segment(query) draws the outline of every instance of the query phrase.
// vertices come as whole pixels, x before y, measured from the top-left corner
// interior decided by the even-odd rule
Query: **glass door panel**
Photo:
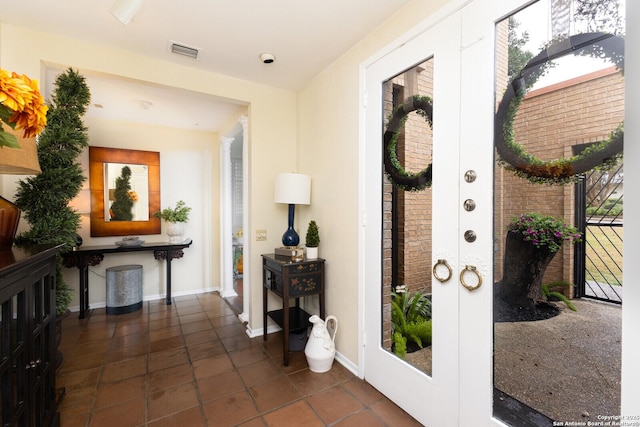
[[[579,227],[587,221],[583,198],[575,185],[594,167],[616,171],[615,165],[621,161],[624,107],[624,43],[621,35],[624,31],[624,1],[600,1],[607,6],[605,15],[588,8],[590,2],[556,2],[540,0],[496,23],[496,100],[495,139],[498,156],[495,169],[494,224],[495,251],[494,266],[494,416],[512,425],[552,425],[552,421],[575,422],[601,421],[601,416],[620,414],[621,307],[576,297],[576,278],[585,274],[574,270],[585,253]],[[616,217],[616,225],[623,230],[623,220]],[[622,255],[622,246],[608,248]],[[622,171],[617,173],[616,180],[623,181]]]
[[[432,162],[432,122],[433,76],[434,60],[431,58],[383,82],[384,110],[387,124],[383,135],[385,172],[383,176],[383,191],[381,203],[383,221],[382,262],[383,268],[381,306],[384,321],[381,339],[383,347],[398,357],[426,374],[431,375],[432,345],[432,295],[431,268],[432,214],[431,176]]]

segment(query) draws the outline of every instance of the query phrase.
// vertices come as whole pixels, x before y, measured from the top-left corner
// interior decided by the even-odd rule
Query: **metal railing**
[[[584,235],[583,241],[576,244],[575,265],[576,296],[595,299],[620,304],[623,299],[622,272],[623,265],[622,261],[623,227],[623,165],[621,160],[618,165],[609,171],[594,170],[584,176],[576,186],[576,226]]]

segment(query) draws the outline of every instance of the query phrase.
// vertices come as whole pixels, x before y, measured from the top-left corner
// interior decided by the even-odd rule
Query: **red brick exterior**
[[[541,159],[546,160],[573,156],[573,146],[601,141],[624,119],[624,84],[622,74],[614,68],[603,70],[528,93],[522,103],[514,122],[516,141],[524,147],[527,152]],[[574,224],[574,185],[554,186],[530,183],[526,180],[518,177],[496,165],[496,216],[495,233],[497,252],[495,258],[495,279],[499,280],[502,275],[502,263],[505,238],[505,228],[511,219],[521,213],[531,211],[563,218],[569,224]],[[563,251],[554,258],[545,275],[544,282],[559,280],[573,283],[573,249],[565,244]]]

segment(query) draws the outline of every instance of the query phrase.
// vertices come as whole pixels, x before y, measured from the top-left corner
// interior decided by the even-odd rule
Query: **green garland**
[[[518,109],[526,93],[526,88],[531,86],[543,74],[541,70],[548,65],[549,61],[566,54],[567,50],[551,56],[547,53],[567,44],[567,40],[551,43],[548,48],[529,61],[518,76],[513,80],[506,90],[495,117],[495,145],[498,152],[498,164],[533,183],[564,184],[575,182],[581,174],[596,167],[607,169],[614,165],[622,154],[623,149],[624,131],[623,123],[619,124],[606,140],[592,145],[573,157],[544,161],[526,152],[524,148],[515,141],[513,125]],[[621,69],[623,68],[624,42],[622,38],[605,33],[585,33],[568,38],[572,54],[585,55],[608,59]]]
[[[416,173],[408,172],[400,163],[397,156],[397,142],[399,134],[408,117],[409,113],[415,111],[426,120],[432,129],[432,120],[433,110],[431,98],[426,96],[414,95],[407,102],[396,107],[390,116],[384,136],[384,163],[385,171],[390,181],[394,186],[409,191],[419,191],[431,186],[432,180],[432,164],[429,164],[426,168],[421,171]]]

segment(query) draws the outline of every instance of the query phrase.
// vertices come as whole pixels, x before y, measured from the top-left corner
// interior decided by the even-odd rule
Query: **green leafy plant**
[[[577,311],[577,309],[573,303],[563,293],[551,290],[552,289],[561,286],[573,286],[572,284],[564,282],[553,282],[549,284],[544,284],[541,286],[543,294],[548,301],[554,298],[561,301],[565,303],[568,308],[573,311]]]
[[[56,78],[51,102],[47,114],[47,123],[38,140],[38,157],[42,173],[19,181],[19,186],[16,196],[16,205],[25,213],[25,217],[31,226],[29,230],[20,234],[16,239],[17,245],[35,245],[64,244],[62,251],[69,251],[76,245],[78,229],[80,225],[80,215],[68,206],[70,201],[77,196],[85,179],[82,168],[77,160],[79,156],[88,145],[87,129],[82,120],[90,101],[90,91],[83,76],[70,68]],[[72,298],[72,290],[64,280],[61,270],[61,259],[59,256],[57,265],[56,308],[57,315],[61,315],[67,310]]]
[[[114,200],[111,206],[110,210],[112,214],[111,220],[118,221],[131,221],[133,218],[132,208],[134,203],[130,195],[131,187],[130,183],[131,171],[130,166],[124,166],[121,170],[121,175],[116,179],[115,183]]]
[[[427,295],[421,292],[417,292],[412,295],[397,289],[397,291],[392,293],[392,299],[391,303],[393,351],[398,356],[404,358],[407,352],[407,345],[414,342],[419,348],[423,348],[431,344],[432,327],[431,314],[431,300]]]
[[[154,217],[162,219],[168,222],[188,222],[189,214],[192,208],[186,206],[185,201],[179,200],[174,208],[166,208],[160,211],[153,213]]]
[[[591,206],[587,207],[587,215],[597,215],[616,216],[620,215],[623,211],[623,203],[621,198],[609,198],[600,206]]]
[[[573,227],[568,225],[561,219],[550,216],[544,216],[537,213],[526,213],[513,218],[507,228],[508,231],[520,233],[524,241],[531,241],[534,246],[539,247],[547,247],[550,252],[556,252],[561,248],[564,241],[568,241],[571,243],[581,241],[582,235]]]
[[[306,233],[305,244],[306,247],[318,247],[320,242],[318,226],[314,220],[311,220],[309,223],[308,228]]]

